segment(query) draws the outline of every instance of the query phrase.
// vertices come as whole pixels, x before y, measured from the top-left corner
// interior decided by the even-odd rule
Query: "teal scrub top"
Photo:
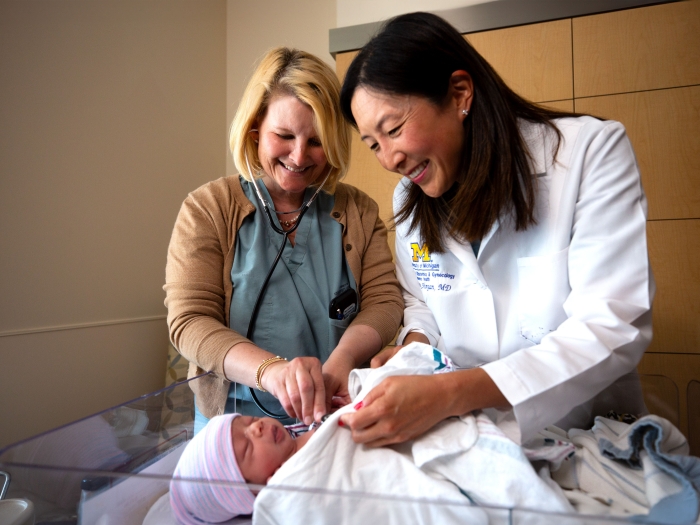
[[[289,360],[301,356],[314,356],[325,362],[357,312],[343,320],[329,319],[329,306],[332,299],[350,287],[356,288],[352,273],[348,270],[342,243],[342,225],[330,216],[334,203],[334,196],[321,191],[301,221],[296,231],[294,246],[288,241],[267,287],[250,339],[262,348]],[[256,211],[245,219],[237,233],[234,261],[231,272],[233,290],[230,308],[230,328],[245,336],[259,291],[273,263],[283,239],[282,235],[274,231],[251,183],[241,178],[242,187],[247,197],[256,206]],[[253,404],[248,387],[232,384],[230,390],[226,411],[263,415]],[[256,391],[256,395],[266,409],[277,414],[285,414],[280,404],[271,394]],[[271,208],[272,216],[276,226],[281,227],[272,207],[272,200],[263,183],[257,184]],[[314,189],[308,188],[305,194],[305,202],[313,196]]]

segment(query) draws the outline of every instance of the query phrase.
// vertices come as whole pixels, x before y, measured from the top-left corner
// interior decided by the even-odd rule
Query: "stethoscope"
[[[245,159],[249,174],[252,180],[252,184],[268,219],[270,227],[277,233],[282,235],[283,239],[276,256],[261,287],[256,300],[251,316],[246,334],[246,338],[250,340],[257,316],[261,305],[262,299],[272,275],[280,259],[287,242],[288,236],[296,230],[300,224],[303,217],[313,203],[328,179],[330,175],[330,165],[328,173],[321,184],[309,200],[302,204],[301,208],[287,212],[279,212],[286,214],[300,213],[294,225],[289,230],[285,230],[277,226],[274,221],[270,210],[270,205],[264,198],[249,164],[247,152],[245,152]],[[257,407],[267,416],[276,419],[284,419],[290,417],[286,414],[276,414],[266,409],[256,395],[253,387],[248,387],[252,398]]]

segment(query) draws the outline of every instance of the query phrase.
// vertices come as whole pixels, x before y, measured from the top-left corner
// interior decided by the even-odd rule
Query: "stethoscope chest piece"
[[[315,421],[310,425],[308,430],[310,431],[318,429],[330,416],[330,414],[325,414],[327,415],[322,416],[320,421]]]

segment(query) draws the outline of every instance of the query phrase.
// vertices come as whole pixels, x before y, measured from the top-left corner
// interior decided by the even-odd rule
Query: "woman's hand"
[[[347,380],[343,382],[339,378],[329,374],[324,373],[324,379],[326,388],[328,413],[330,413],[350,403],[351,401],[347,385]]]
[[[326,402],[326,390],[320,361],[313,357],[298,357],[289,362],[281,361],[272,364],[265,369],[261,381],[262,387],[277,398],[288,415],[303,421],[307,426],[327,413]]]
[[[382,366],[398,352],[405,345],[398,345],[394,346],[387,346],[370,360],[370,368],[378,368]]]
[[[331,355],[322,368],[326,389],[328,411],[331,412],[350,403],[351,400],[348,389],[348,377],[351,370],[356,366],[355,361],[349,352],[343,352],[336,349]]]
[[[357,412],[344,415],[341,420],[344,425],[350,428],[354,441],[374,447],[403,442],[420,435],[451,414],[445,412],[445,403],[440,402],[440,395],[435,395],[441,391],[439,385],[441,376],[393,376],[385,379],[365,396],[362,402],[356,405]]]
[[[421,435],[443,419],[455,415],[461,415],[480,408],[508,406],[508,402],[488,374],[480,368],[428,376],[392,376],[385,379],[365,396],[364,400],[356,406],[356,412],[343,415],[340,421],[351,430],[354,441],[374,447],[403,442]]]
[[[351,401],[348,389],[348,378],[350,371],[365,362],[381,348],[382,343],[381,336],[374,328],[364,325],[351,324],[341,338],[338,345],[333,351],[323,366],[323,376],[325,381],[328,412],[346,405]]]
[[[371,359],[370,364],[370,368],[377,368],[382,366],[402,348],[407,345],[413,342],[419,342],[427,344],[431,344],[426,336],[419,332],[411,332],[405,337],[402,345],[388,346]]]

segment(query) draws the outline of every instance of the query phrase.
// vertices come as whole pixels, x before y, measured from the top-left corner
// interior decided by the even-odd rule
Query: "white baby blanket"
[[[280,468],[256,499],[253,522],[257,525],[269,524],[378,523],[396,524],[413,523],[489,523],[487,513],[469,503],[532,508],[540,511],[573,512],[572,508],[561,494],[538,477],[519,446],[511,441],[483,414],[447,419],[416,440],[396,446],[373,449],[353,443],[349,430],[336,424],[340,415],[354,409],[347,405],[329,418],[303,448]],[[445,355],[427,345],[415,343],[405,346],[381,369],[352,371],[350,382],[351,395],[356,394],[354,402],[363,399],[367,392],[389,375],[431,374],[451,366]]]

